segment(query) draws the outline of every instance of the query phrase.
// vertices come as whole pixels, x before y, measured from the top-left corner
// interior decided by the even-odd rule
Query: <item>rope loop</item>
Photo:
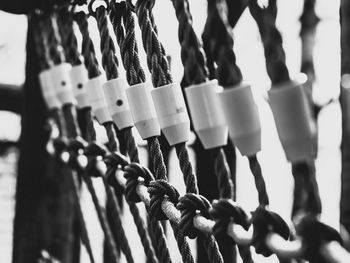
[[[336,241],[342,244],[342,239],[340,235],[336,230],[329,226],[318,221],[316,217],[311,215],[306,215],[296,227],[297,234],[301,236],[302,238],[304,250],[303,257],[311,262],[326,262],[322,257],[319,252],[322,244],[327,242]]]
[[[216,221],[215,225],[213,229],[213,235],[218,236],[227,235],[227,230],[230,223],[234,223],[242,226],[246,230],[248,230],[250,225],[249,217],[243,209],[236,202],[231,199],[221,199],[219,200],[213,200],[212,204],[212,208],[209,209],[210,217]]]
[[[143,183],[145,186],[149,186],[150,182],[155,180],[151,172],[146,168],[137,163],[132,162],[124,168],[124,176],[126,180],[125,193],[126,199],[130,201],[136,203],[141,201],[140,197],[139,196],[136,191],[136,189],[137,185],[141,182],[140,179],[143,179]]]
[[[157,218],[159,220],[167,220],[168,218],[164,213],[162,209],[162,204],[165,198],[176,206],[178,202],[180,196],[178,192],[175,187],[171,185],[165,180],[157,180],[149,183],[148,191],[150,195],[151,200],[150,201],[150,216]]]
[[[206,218],[210,218],[209,210],[211,206],[210,202],[203,196],[199,195],[200,194],[187,193],[179,199],[177,207],[181,212],[181,219],[179,225],[180,230],[187,236],[192,239],[198,236],[199,232],[193,224],[193,220],[196,215],[201,215]]]
[[[261,254],[266,257],[267,257],[273,254],[271,250],[267,246],[265,242],[267,235],[272,232],[278,234],[286,240],[289,238],[290,232],[289,228],[287,224],[279,215],[260,206],[252,213],[252,219],[251,221],[254,227],[254,230],[252,244],[255,247],[256,253]]]

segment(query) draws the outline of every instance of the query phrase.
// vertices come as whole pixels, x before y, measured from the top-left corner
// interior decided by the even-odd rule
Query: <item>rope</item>
[[[135,37],[135,22],[131,12],[127,7],[125,2],[116,3],[115,1],[110,3],[111,10],[110,15],[110,19],[112,23],[117,40],[119,46],[123,64],[126,70],[127,80],[130,86],[140,83],[145,82],[145,75],[140,63],[138,55],[138,49]],[[167,247],[166,240],[161,223],[156,220],[157,219],[149,215],[148,219],[150,222],[150,233],[152,237],[153,246],[157,248],[158,259],[162,262],[171,262],[170,255]],[[129,154],[131,162],[139,163],[138,152],[135,141],[132,135],[131,128],[120,130],[119,136],[126,144],[126,148],[125,151]],[[175,234],[175,230],[176,226],[172,226],[174,230],[174,233],[179,244],[181,237]],[[188,248],[188,245],[182,245],[183,249]],[[161,164],[165,164],[162,160]],[[164,177],[167,172],[164,172]],[[191,262],[187,260],[186,262]]]
[[[233,199],[234,196],[233,191],[233,183],[231,179],[230,172],[225,155],[222,148],[220,147],[221,148],[216,148],[211,150],[213,158],[214,168],[215,173],[217,177],[218,183],[219,194],[220,198],[224,198]]]
[[[273,85],[290,80],[288,70],[285,61],[285,53],[282,44],[282,38],[280,33],[276,27],[277,6],[275,0],[270,0],[268,6],[264,8],[260,8],[256,0],[250,0],[249,5],[250,11],[258,26],[262,40],[265,52],[267,71]],[[315,176],[314,163],[292,163],[292,172],[295,180],[294,203],[293,201],[292,217],[294,217],[300,213],[309,212],[319,214],[321,211],[321,204],[319,195],[317,182]],[[304,193],[304,195],[300,195],[300,193]]]
[[[208,57],[210,58],[208,62],[208,67],[211,68],[212,75],[218,79],[219,84],[225,88],[236,85],[242,81],[242,72],[236,64],[236,57],[233,49],[234,41],[231,33],[232,29],[227,22],[227,18],[224,14],[219,12],[217,5],[224,5],[224,1],[219,4],[212,1],[208,1],[208,14],[204,30],[202,36],[205,51]],[[217,65],[216,69],[214,65],[214,61]],[[225,20],[221,19],[225,16]]]
[[[153,3],[147,0],[138,0],[136,4],[136,13],[138,17],[139,25],[141,29],[143,45],[146,52],[148,68],[149,68],[151,72],[153,85],[157,87],[172,83],[172,79],[166,57],[164,54],[164,49],[158,38],[156,33],[152,26],[152,22],[150,18],[150,15]],[[181,168],[186,186],[187,193],[193,193],[198,194],[198,188],[195,175],[194,175],[191,163],[190,163],[185,143],[182,143],[175,146]],[[215,240],[211,234],[205,240],[204,245],[211,246],[208,250],[208,257],[215,258],[215,262],[222,262],[223,260]],[[157,179],[165,179],[163,178],[158,178],[157,175],[159,171],[165,172],[165,168],[157,171],[157,166],[155,169]],[[154,153],[150,153],[156,158],[160,158],[160,154],[155,151]],[[157,151],[156,145],[153,145]]]
[[[85,66],[88,71],[88,75],[89,79],[94,78],[100,75],[101,75],[101,73],[99,69],[97,60],[96,58],[94,46],[88,30],[88,19],[87,21],[88,16],[82,11],[79,12],[74,14],[73,18],[75,20],[79,27],[79,29],[82,35],[82,54],[84,58],[84,62]]]
[[[73,13],[68,10],[68,6],[64,6],[59,9],[57,13],[57,20],[58,28],[60,35],[62,41],[61,41],[65,54],[66,61],[73,65],[73,66],[82,64],[81,56],[80,55],[77,48],[77,40],[74,33],[73,26],[73,18],[72,14]]]
[[[181,45],[181,59],[184,66],[184,76],[182,81],[183,87],[193,84],[197,84],[205,82],[208,77],[208,71],[206,67],[206,59],[199,40],[196,35],[192,26],[192,17],[189,8],[189,4],[187,0],[172,0],[173,5],[175,9],[177,18],[179,23],[178,31],[178,35],[179,41]]]
[[[113,257],[113,261],[116,262],[118,261],[118,254],[115,243],[112,236],[110,227],[108,224],[105,213],[103,209],[100,205],[94,188],[90,177],[84,172],[80,169],[80,174],[85,182],[92,197],[94,205],[98,215],[100,223],[105,235],[107,243],[108,248],[111,253]],[[68,138],[72,140],[72,143],[79,144],[79,131],[77,126],[75,113],[73,104],[67,104],[62,106],[62,109],[67,128],[67,134]],[[50,54],[54,56],[53,60],[55,64],[63,62],[65,60],[62,52],[58,47],[60,40],[58,35],[54,31],[55,31],[51,23],[49,27],[48,42]],[[80,154],[75,154],[78,156]]]
[[[289,72],[287,68],[286,63],[285,53],[282,44],[282,37],[276,26],[276,21],[277,11],[276,0],[268,0],[269,3],[267,7],[263,8],[260,7],[256,0],[249,0],[249,8],[252,15],[258,26],[264,48],[266,63],[267,72],[273,84],[281,83],[289,80]]]
[[[102,61],[108,79],[114,78],[118,77],[118,70],[117,72],[118,61],[115,55],[114,56],[115,50],[114,45],[108,31],[107,22],[106,11],[104,7],[99,7],[96,11],[96,18],[98,25],[101,37],[101,50],[104,57]],[[150,263],[151,262],[157,262],[147,231],[145,227],[145,223],[141,217],[136,205],[130,202],[128,202],[131,213],[132,214],[145,251],[145,253]],[[131,133],[131,127],[118,132],[122,138],[126,138],[126,148],[132,161],[139,162],[139,159],[137,150],[136,145]],[[105,123],[104,125],[106,130],[109,143],[109,148],[112,152],[117,150],[117,144],[116,135],[114,129],[113,123]],[[166,248],[166,250],[163,254],[170,258],[169,253]],[[108,45],[103,44],[103,41],[108,41],[111,43]],[[157,236],[162,239],[163,234]],[[106,63],[106,61],[113,61],[110,63]],[[121,194],[121,191],[116,192]],[[164,247],[167,248],[166,244]],[[167,260],[163,262],[168,262]],[[112,48],[112,50],[108,49]],[[159,228],[158,231],[159,234]]]
[[[254,177],[255,183],[256,188],[258,193],[259,205],[263,207],[265,207],[269,205],[269,198],[267,193],[265,181],[263,177],[260,165],[256,156],[257,155],[253,155],[248,157],[250,169]]]
[[[159,87],[168,84],[172,82],[172,78],[169,69],[168,62],[165,55],[164,48],[158,39],[156,31],[154,28],[155,24],[153,20],[150,15],[151,11],[149,7],[151,1],[147,0],[139,0],[136,4],[136,13],[138,18],[138,22],[141,30],[142,36],[142,40],[145,51],[147,55],[147,64],[152,76],[152,82],[155,87]]]
[[[122,58],[122,62],[126,71],[127,80],[129,85],[133,85],[145,82],[146,79],[144,71],[140,64],[138,53],[138,48],[135,36],[135,22],[130,9],[127,7],[125,2],[121,2],[117,3],[112,1],[110,4],[111,10],[110,15],[110,19],[113,26],[117,41],[120,48],[120,53]]]
[[[100,47],[102,54],[102,65],[106,73],[107,80],[114,79],[118,77],[118,60],[116,56],[115,57],[116,52],[114,44],[112,39],[109,33],[107,21],[107,12],[105,7],[102,5],[96,9],[96,19],[100,35],[101,40],[100,41]]]

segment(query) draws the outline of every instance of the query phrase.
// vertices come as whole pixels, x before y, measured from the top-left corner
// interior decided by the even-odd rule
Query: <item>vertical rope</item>
[[[96,10],[96,19],[100,35],[101,40],[100,41],[100,47],[102,54],[102,65],[106,73],[107,79],[108,80],[117,78],[119,74],[118,71],[118,60],[116,56],[116,52],[114,44],[109,32],[107,21],[107,12],[105,6],[99,6]]]
[[[82,172],[82,177],[84,180],[92,197],[99,219],[102,228],[106,237],[107,243],[109,250],[113,256],[113,259],[116,263],[118,260],[118,253],[116,249],[116,245],[111,234],[111,230],[106,219],[105,212],[100,205],[94,188],[90,177],[86,174]],[[54,26],[51,19],[49,24],[48,22],[48,43],[51,57],[55,64],[65,61],[64,55],[62,51],[59,47],[60,43],[60,39],[58,35],[55,31]],[[76,139],[79,135],[79,131],[77,126],[75,113],[74,106],[70,104],[67,104],[62,107],[63,114],[66,122],[67,128],[67,135],[69,139]]]
[[[152,24],[152,20],[150,17],[153,2],[148,0],[138,0],[136,4],[136,12],[140,28],[141,28],[143,45],[147,55],[147,63],[148,67],[151,72],[153,85],[157,87],[172,83],[172,79],[166,57],[164,54],[164,49],[158,38],[157,34],[153,28]],[[189,193],[193,193],[198,194],[198,189],[195,176],[193,172],[192,166],[189,160],[185,143],[182,143],[175,146],[177,154],[179,159],[180,167],[183,173],[187,191]],[[222,258],[215,240],[211,234],[206,237],[206,245],[208,245],[208,256],[218,262],[222,261]],[[160,158],[156,154],[154,156]]]
[[[145,77],[144,72],[139,62],[137,45],[134,32],[135,24],[130,9],[126,7],[125,3],[121,2],[122,3],[111,3],[111,11],[110,18],[113,25],[121,53],[123,63],[127,73],[127,79],[130,85],[140,83],[145,81]],[[148,139],[150,158],[153,163],[152,167],[155,172],[156,178],[166,179],[166,169],[163,158],[158,139],[156,137]],[[179,231],[177,225],[171,224],[174,231],[175,238],[176,240],[184,262],[193,262],[193,258],[191,254],[189,246],[184,236]],[[155,234],[161,237],[162,229],[160,222],[153,217],[150,217],[150,223]],[[161,239],[162,246],[157,246],[163,249],[166,248],[166,243]],[[164,48],[160,47],[160,51],[165,54]],[[153,24],[154,24],[153,16],[152,18]],[[124,29],[122,24],[122,22],[124,25]],[[155,25],[151,27],[156,27]]]
[[[103,56],[102,63],[107,75],[107,78],[110,79],[118,77],[118,61],[115,55],[115,49],[114,44],[109,34],[107,26],[107,13],[104,7],[99,7],[96,12],[96,18],[101,38],[101,49]],[[145,228],[145,224],[141,217],[137,207],[135,204],[128,201],[129,207],[132,214],[143,246],[148,260],[150,262],[157,262],[154,253],[147,231]],[[127,128],[119,132],[121,137],[126,139],[126,149],[130,157],[131,161],[139,162],[138,152],[136,146],[134,139],[131,133],[131,128]],[[108,138],[110,150],[115,151],[117,150],[117,146],[116,135],[114,131],[114,127],[112,123],[107,123],[104,125],[106,130]],[[108,42],[108,45],[105,43],[102,41]]]
[[[276,23],[277,9],[276,0],[269,0],[269,5],[264,8],[260,8],[256,0],[250,0],[249,5],[250,11],[258,26],[265,52],[266,64],[267,71],[273,85],[275,85],[290,80],[287,66],[285,60],[285,53],[282,44],[282,38],[280,33],[276,27]],[[321,203],[315,176],[315,169],[311,168],[315,165],[304,162],[305,163],[292,163],[292,171],[295,181],[295,186],[293,208],[293,217],[300,213],[305,213],[310,212],[316,215],[321,212]],[[304,196],[307,201],[303,201],[298,193],[300,193],[303,192]]]

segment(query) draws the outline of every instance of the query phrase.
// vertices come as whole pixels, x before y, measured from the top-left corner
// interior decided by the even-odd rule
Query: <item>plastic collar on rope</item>
[[[45,70],[39,73],[39,80],[41,88],[42,93],[48,109],[52,109],[59,108],[62,106],[61,102],[57,99],[56,94],[55,87],[52,80],[50,70]]]
[[[55,90],[57,99],[62,103],[60,104],[76,104],[76,102],[73,94],[71,82],[69,74],[69,72],[71,69],[71,65],[67,63],[63,63],[56,65],[49,69],[49,70],[51,77]]]
[[[140,83],[129,87],[126,89],[126,93],[128,100],[132,116],[135,126],[143,139],[145,139],[156,136],[160,136],[160,128],[156,113],[155,107],[151,97],[151,84],[147,83]]]
[[[112,120],[109,113],[107,104],[104,95],[102,88],[103,85],[105,81],[104,76],[100,75],[94,78],[90,79],[89,79],[86,85],[87,94],[88,94],[93,113],[100,124],[103,124],[107,122],[111,122]]]
[[[305,216],[300,223],[296,227],[297,234],[302,237],[302,239],[304,250],[303,257],[311,262],[327,262],[320,253],[321,247],[323,244],[328,243],[332,241],[335,241],[342,244],[342,240],[340,234],[334,229],[320,222],[313,216]]]
[[[312,114],[311,108],[304,85],[306,82],[306,77],[297,80],[286,82],[272,87],[268,94],[271,107],[280,140],[284,149],[288,161],[292,162],[309,160],[313,160],[316,156],[316,124]]]
[[[107,81],[103,86],[103,90],[104,94],[108,107],[109,113],[119,130],[130,127],[133,127],[134,124],[132,118],[129,105],[126,94],[126,90],[128,86],[124,78],[118,78]]]
[[[226,89],[219,93],[218,94],[220,102],[229,130],[229,135],[242,155],[250,156],[254,155],[261,150],[261,128],[259,115],[257,106],[253,97],[251,86],[245,83],[240,83],[240,84]]]
[[[184,232],[182,233],[192,239],[198,236],[200,231],[194,227],[193,221],[194,217],[200,213],[205,219],[210,217],[209,213],[209,209],[211,208],[210,202],[204,197],[200,195],[189,193],[185,194],[187,195],[182,196],[179,200],[177,207],[181,212],[181,219],[179,224],[179,228]]]
[[[261,254],[267,257],[273,254],[273,253],[270,249],[266,244],[266,238],[268,234],[272,232],[277,234],[286,240],[289,238],[290,233],[289,228],[286,222],[277,214],[266,209],[267,208],[259,207],[252,213],[252,223],[254,228],[252,244],[255,247],[256,253]]]
[[[212,80],[207,82],[190,86],[185,89],[186,96],[193,126],[205,149],[209,149],[227,145],[228,130],[222,109],[221,109],[217,93],[223,89],[218,84],[218,80]]]
[[[165,85],[152,90],[151,93],[162,132],[171,146],[181,143],[187,142],[189,138],[190,134],[190,122],[184,99],[181,88],[179,83],[170,83],[172,84]]]
[[[230,199],[222,199],[218,200],[213,200],[212,207],[209,211],[211,218],[216,222],[213,229],[213,233],[215,236],[222,235],[227,235],[227,231],[229,226],[229,224],[233,223],[237,224],[241,226],[246,230],[248,230],[250,225],[249,217],[243,209],[234,201]]]
[[[88,82],[88,73],[83,63],[79,65],[73,66],[69,73],[70,74],[70,78],[73,89],[73,93],[77,102],[77,107],[81,109],[88,107],[90,107],[90,102],[89,97],[87,91],[86,83]]]
[[[108,0],[90,0],[89,4],[88,5],[88,10],[90,15],[94,17],[96,17],[96,11],[100,6],[104,6],[106,10],[109,10],[109,4]]]

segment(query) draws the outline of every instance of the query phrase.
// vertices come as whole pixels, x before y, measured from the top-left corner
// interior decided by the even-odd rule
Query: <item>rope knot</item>
[[[286,240],[289,238],[290,231],[288,226],[286,222],[277,214],[262,207],[258,207],[252,214],[252,223],[254,227],[253,239],[252,244],[255,247],[256,253],[264,255],[266,257],[272,255],[272,253],[265,243],[266,237],[269,233],[273,232],[279,235]]]
[[[162,209],[162,203],[165,198],[175,205],[176,207],[180,195],[179,194],[175,187],[171,185],[165,180],[159,179],[161,180],[151,181],[149,184],[148,191],[150,195],[150,215],[158,219],[159,220],[167,220],[168,218],[164,213]]]
[[[154,180],[154,178],[150,171],[146,168],[137,163],[131,163],[124,167],[124,176],[126,180],[125,193],[127,200],[134,202],[140,202],[141,200],[139,196],[136,191],[136,188],[139,183],[143,181],[144,185],[148,186],[150,182]]]
[[[297,234],[301,236],[302,238],[304,250],[304,258],[312,262],[326,262],[319,253],[321,245],[325,243],[325,242],[336,241],[342,244],[342,239],[340,235],[336,230],[329,226],[319,222],[315,216],[308,215],[304,217],[301,221],[296,227]]]
[[[180,230],[187,236],[192,239],[198,236],[199,232],[193,224],[193,220],[196,215],[201,215],[206,218],[210,218],[209,210],[211,206],[210,202],[203,196],[198,194],[188,193],[186,195],[182,196],[179,200],[177,207],[181,212],[181,219],[179,225]]]
[[[248,230],[250,224],[248,215],[246,213],[236,202],[230,199],[222,199],[218,200],[214,200],[212,203],[212,207],[209,211],[211,218],[215,220],[216,223],[213,229],[213,233],[215,236],[222,235],[227,235],[227,231],[229,223],[235,223],[240,225],[246,230]]]

